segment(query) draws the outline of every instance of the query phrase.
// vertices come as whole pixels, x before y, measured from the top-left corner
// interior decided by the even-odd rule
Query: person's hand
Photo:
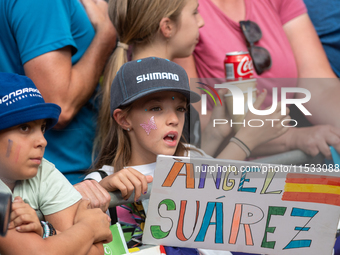
[[[110,20],[108,13],[108,5],[106,1],[102,0],[81,0],[82,3],[93,26],[96,31],[97,32],[101,32],[99,31],[104,30],[107,32],[112,30],[115,34],[115,29],[111,21]]]
[[[124,168],[119,171],[104,178],[100,183],[107,191],[111,191],[120,190],[123,198],[128,199],[131,195],[134,190],[135,192],[134,201],[138,201],[141,195],[146,193],[148,189],[148,183],[152,182],[153,179],[152,176],[146,176],[136,170],[132,168]]]
[[[212,111],[212,116],[211,114],[210,120],[212,121],[216,119],[225,119],[229,121],[230,121],[230,116],[227,109],[226,104],[226,99],[225,94],[227,94],[229,90],[225,88],[223,88],[218,90],[219,97],[220,97],[222,101],[223,106],[218,102],[214,107]],[[217,125],[213,128],[208,130],[210,131],[208,132],[213,132],[214,137],[218,137],[223,140],[225,138],[233,132],[233,131],[231,126],[226,124],[227,125]],[[213,126],[213,123],[208,125]]]
[[[280,123],[285,119],[290,119],[289,112],[289,108],[286,107],[286,111],[287,115],[281,115],[281,105],[279,101],[277,108],[272,114],[261,116],[263,115],[256,115],[248,111],[245,117],[246,126],[240,129],[235,136],[245,143],[251,150],[259,145],[269,141],[283,134],[287,131],[289,127],[285,127]],[[263,90],[258,96],[254,104],[254,109],[260,109],[260,107],[264,101],[267,94],[267,90]],[[264,124],[260,127],[254,127],[248,126],[248,121],[252,119],[262,120]],[[276,121],[267,121],[274,119]],[[284,124],[287,126],[289,123]],[[255,125],[259,125],[258,123]]]
[[[74,185],[78,192],[82,195],[83,199],[89,199],[90,201],[90,207],[93,208],[98,208],[102,209],[103,213],[107,211],[110,203],[111,197],[107,190],[102,187],[97,181],[93,180],[86,180],[81,182]]]
[[[109,216],[100,209],[98,208],[90,209],[90,200],[84,199],[79,203],[77,211],[74,220],[74,224],[82,224],[87,226],[93,233],[94,239],[94,243],[101,242],[107,243],[112,241],[112,234],[110,230],[110,224],[111,220]]]
[[[34,232],[38,234],[38,235],[42,237],[43,235],[43,229],[36,213],[34,209],[30,207],[30,205],[24,202],[21,197],[17,196],[14,200],[12,204],[12,211],[10,217],[10,221],[8,229],[12,229],[15,228],[19,232]]]
[[[319,125],[315,126],[302,128],[295,128],[288,133],[287,146],[289,150],[299,149],[308,154],[312,156],[316,156],[317,154],[321,153],[328,159],[332,159],[331,152],[329,146],[333,146],[340,153],[340,128],[328,125]]]

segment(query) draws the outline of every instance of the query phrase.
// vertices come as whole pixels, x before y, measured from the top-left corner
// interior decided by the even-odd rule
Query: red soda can
[[[247,79],[252,79],[253,77],[253,65],[251,57],[248,51],[234,51],[234,52],[226,53],[226,58],[225,56],[224,63],[226,76],[226,80],[229,81],[235,81]]]

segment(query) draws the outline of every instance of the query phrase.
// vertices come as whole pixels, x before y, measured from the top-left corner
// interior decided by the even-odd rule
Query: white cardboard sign
[[[333,171],[290,166],[282,166],[239,161],[197,158],[158,156],[142,242],[151,244],[198,248],[266,254],[309,255],[331,255],[335,239],[335,235],[340,213],[340,184],[339,169]]]

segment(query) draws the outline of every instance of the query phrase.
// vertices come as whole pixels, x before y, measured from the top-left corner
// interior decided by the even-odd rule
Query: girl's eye
[[[180,107],[179,106],[178,111],[182,112],[186,112],[187,110],[187,108],[185,107]]]
[[[194,11],[194,15],[198,14],[198,9],[195,9]]]
[[[159,107],[154,107],[149,110],[153,111],[161,111],[161,108]]]

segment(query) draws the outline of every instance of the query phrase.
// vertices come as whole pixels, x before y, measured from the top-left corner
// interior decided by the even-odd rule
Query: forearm
[[[222,159],[241,160],[241,161],[246,159],[246,154],[244,150],[234,143],[229,143],[216,158]]]
[[[102,29],[97,32],[90,45],[80,60],[73,67],[71,61],[71,48],[67,47],[41,55],[25,63],[24,67],[26,75],[31,78],[41,93],[46,102],[58,104],[62,109],[56,128],[63,128],[70,122],[80,109],[89,99],[93,93],[97,85],[106,61],[115,45],[115,31],[113,27],[110,29]]]
[[[43,239],[37,234],[32,232],[26,233],[19,233],[14,229],[8,232],[5,238],[0,238],[0,250],[1,254],[10,255],[22,254],[33,255],[40,254],[53,255],[57,255],[61,254],[65,255],[82,254],[87,254],[90,250],[94,252],[96,247],[92,248],[92,245],[94,241],[94,236],[92,230],[84,224],[76,224],[67,230],[54,236]],[[100,254],[99,252],[90,254]]]
[[[70,108],[75,112],[73,115],[87,102],[93,93],[97,85],[106,63],[115,46],[116,42],[116,36],[113,30],[108,29],[106,30],[100,30],[103,32],[97,32],[90,45],[80,60],[73,66],[72,65],[70,82],[68,87],[66,87],[64,92],[71,96],[66,103],[68,103]]]
[[[81,223],[77,223],[67,230],[55,236],[49,237],[45,239],[46,244],[44,245],[47,251],[40,254],[53,254],[56,250],[55,254],[66,254],[64,255],[71,254],[101,254],[97,247],[93,245],[94,239],[93,231],[89,227]]]
[[[232,135],[231,132],[229,135],[225,136],[221,134],[217,128],[218,127],[213,127],[213,123],[209,123],[206,127],[202,132],[201,147],[202,150],[209,155],[214,156],[219,151],[220,147],[228,141],[229,141]]]
[[[306,116],[311,123],[315,125],[322,125],[327,124],[335,126],[340,128],[340,123],[339,112],[340,102],[337,97],[340,93],[340,80],[337,78],[323,78],[321,79],[300,79],[298,85],[300,87],[307,89],[311,93],[311,97],[310,101],[305,104],[303,104],[311,114]],[[302,97],[305,95],[299,95]]]
[[[251,154],[252,157],[256,157],[267,156],[281,153],[287,151],[288,151],[286,146],[285,143],[284,138],[280,137],[273,140],[259,146],[254,149]]]
[[[101,75],[107,60],[112,52],[116,42],[116,35],[109,30],[105,34],[105,31],[96,33],[95,37],[81,59],[73,66],[72,66],[69,85],[63,87],[64,91],[60,90],[60,95],[69,95],[63,98],[62,111],[62,115],[56,128],[62,128],[68,124],[78,112],[85,103],[89,100],[98,84]]]
[[[104,250],[103,243],[99,242],[100,243],[93,244],[90,249],[88,253],[86,254],[89,255],[95,255],[99,254],[102,255],[104,254]]]
[[[238,144],[237,144],[233,141],[230,138],[230,141],[221,152],[217,156],[217,158],[225,159],[240,160],[245,160],[248,155],[246,154],[251,152],[254,148],[256,143],[251,135],[249,135],[246,129],[242,129],[237,133],[235,134],[234,139],[237,140],[242,141]],[[242,143],[248,148],[241,148],[242,144]],[[249,149],[248,153],[245,151]]]
[[[73,118],[84,104],[88,101],[96,87],[105,65],[116,44],[116,31],[108,15],[108,6],[107,2],[100,0],[95,1],[89,0],[82,0],[81,2],[84,7],[88,17],[95,31],[95,35],[86,51],[79,61],[72,67],[71,71],[69,87],[66,88],[71,96],[66,99],[61,116],[58,123],[57,128],[67,125],[69,121],[73,119]]]
[[[213,156],[218,148],[221,142],[221,138],[219,139],[210,132],[203,132],[202,136],[201,145],[201,149],[206,153],[211,156]]]
[[[292,20],[286,23],[283,27],[289,41],[295,57],[298,73],[298,87],[307,89],[311,94],[311,98],[309,102],[303,105],[309,110],[312,115],[306,117],[312,124],[328,124],[340,127],[340,119],[336,117],[338,114],[337,110],[340,103],[337,97],[340,92],[340,82],[334,73],[328,61],[327,57],[320,41],[314,27],[307,14],[303,14]],[[297,97],[304,97],[304,95],[300,95],[297,93]]]
[[[290,141],[292,133],[296,131],[295,128],[290,128],[286,133],[266,143],[262,144],[258,146],[252,150],[251,155],[252,157],[256,157],[267,156],[285,152],[291,150],[295,149],[294,148]]]

